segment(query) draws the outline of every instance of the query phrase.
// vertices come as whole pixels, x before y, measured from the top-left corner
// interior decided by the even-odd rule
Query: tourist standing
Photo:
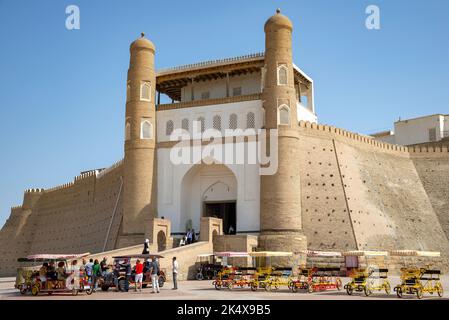
[[[131,277],[132,270],[131,266],[130,259],[125,259],[125,265],[124,263],[125,271],[125,286],[124,290],[127,292],[129,291],[129,285]]]
[[[144,250],[143,248],[142,254],[149,254],[149,239],[145,239],[144,246]]]
[[[93,285],[92,282],[92,277],[93,259],[91,258],[90,257],[89,261],[84,267],[87,278],[88,276],[88,282],[91,284],[89,285]]]
[[[187,244],[191,244],[192,242],[192,231],[189,229],[188,229],[186,237],[187,237]]]
[[[94,288],[94,291],[96,291],[98,287],[98,278],[101,277],[101,267],[99,261],[96,259],[94,262],[92,269],[92,276]]]
[[[158,260],[159,259],[155,258],[152,263],[151,268],[151,275],[153,291],[152,293],[159,293],[159,283],[158,279],[159,271],[159,265]]]
[[[192,227],[191,234],[192,234],[191,239],[191,243],[194,243],[196,240],[196,236],[195,231]]]
[[[113,278],[115,287],[115,291],[117,292],[119,291],[118,278],[119,280],[121,266],[118,260],[117,259],[116,263],[113,268]]]
[[[140,293],[142,290],[143,272],[143,267],[144,267],[142,263],[141,264],[139,259],[137,259],[135,267],[135,290],[136,292],[139,286],[139,288]]]
[[[178,289],[177,284],[177,280],[179,265],[177,259],[176,261],[176,257],[173,257],[172,267],[173,277],[173,290],[177,290]]]
[[[108,270],[109,269],[107,263],[107,257],[103,257],[103,259],[100,263],[101,273],[103,277],[105,277]]]

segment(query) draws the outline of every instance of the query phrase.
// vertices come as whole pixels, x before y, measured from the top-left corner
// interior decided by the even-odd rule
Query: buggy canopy
[[[131,254],[129,255],[113,256],[113,259],[149,259],[160,258],[164,258],[164,256],[156,254]]]
[[[228,251],[230,252],[215,252],[214,255],[218,257],[247,257],[250,255],[246,252],[234,252]]]
[[[38,261],[59,260],[69,260],[78,259],[89,256],[90,254],[88,251],[87,253],[77,254],[40,254],[30,255],[24,258],[20,258],[19,257],[18,262],[28,262]]]
[[[306,250],[302,250],[298,252],[301,254],[305,254],[310,257],[337,257],[342,256],[342,254],[341,252],[331,251],[322,251]]]
[[[254,257],[280,257],[291,256],[294,254],[291,252],[273,251],[261,251],[257,252],[251,252],[250,251],[249,256]]]
[[[352,251],[342,252],[342,255],[345,256],[388,256],[388,252],[386,251],[367,251],[359,250],[356,250]]]
[[[407,250],[392,250],[391,252],[390,250],[390,255],[395,256],[412,256],[431,257],[440,257],[440,252],[434,251],[427,251]]]

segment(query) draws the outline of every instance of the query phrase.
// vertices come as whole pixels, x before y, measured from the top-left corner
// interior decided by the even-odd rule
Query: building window
[[[253,112],[249,112],[248,114],[247,112],[246,123],[246,128],[255,128],[255,114]]]
[[[229,128],[234,130],[237,129],[237,115],[233,113],[233,114],[230,115],[229,120]]]
[[[221,116],[217,115],[216,114],[213,118],[213,128],[217,130],[221,131]]]
[[[131,126],[129,122],[127,122],[125,126],[125,141],[126,141],[130,140],[131,136]]]
[[[429,141],[432,142],[436,141],[437,140],[436,133],[436,128],[432,128],[428,130],[429,134]]]
[[[127,84],[126,93],[126,101],[129,101],[131,97],[130,94],[131,96],[131,88],[130,84]]]
[[[242,95],[242,87],[237,87],[233,88],[233,96],[238,96]]]
[[[288,70],[286,64],[280,64],[277,69],[278,81],[278,85],[287,85],[288,74]]]
[[[201,93],[201,98],[202,100],[207,99],[211,98],[210,97],[210,92],[208,91],[204,92]]]
[[[140,99],[144,101],[151,101],[151,86],[150,82],[142,82],[140,88]]]
[[[290,125],[290,110],[288,106],[284,104],[280,106],[278,110],[279,110],[278,117],[278,124],[283,125]]]
[[[174,122],[171,120],[170,120],[166,122],[166,136],[170,136],[172,133],[174,129]]]
[[[201,130],[201,132],[204,132],[205,130],[205,119],[204,117],[200,117],[196,120],[199,122],[200,122]]]
[[[185,117],[182,121],[181,125],[182,129],[187,130],[185,131],[189,131],[189,120],[186,118]]]
[[[152,125],[150,121],[148,120],[143,120],[141,123],[141,139],[152,139]]]

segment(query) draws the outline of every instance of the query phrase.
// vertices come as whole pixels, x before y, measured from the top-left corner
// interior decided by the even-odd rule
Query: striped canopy
[[[306,254],[307,256],[314,257],[337,257],[342,256],[342,254],[341,252],[331,251],[322,251],[306,250],[302,250],[298,252],[301,254]]]
[[[391,252],[390,250],[390,255],[395,256],[412,256],[431,257],[440,257],[440,252],[434,251],[427,251],[407,250],[392,250]]]
[[[273,251],[260,251],[256,252],[251,252],[248,254],[252,257],[274,257],[287,256],[291,256],[294,254],[291,252]]]
[[[352,251],[342,252],[342,255],[345,256],[388,256],[388,252],[386,251],[367,251],[359,250],[356,250]]]
[[[91,254],[88,251],[87,253],[79,254],[40,254],[30,255],[23,259],[21,260],[26,260],[35,261],[40,260],[38,261],[51,260],[69,260],[82,258],[87,256]]]
[[[228,251],[224,252],[215,252],[214,255],[220,257],[248,257],[248,253],[246,252],[235,252]]]

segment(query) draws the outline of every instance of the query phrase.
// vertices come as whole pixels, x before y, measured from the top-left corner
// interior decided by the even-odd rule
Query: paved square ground
[[[394,291],[389,295],[382,293],[375,293],[369,297],[365,297],[363,293],[355,293],[349,297],[344,290],[340,291],[333,291],[319,292],[310,294],[305,292],[291,293],[286,286],[274,292],[267,292],[261,289],[253,293],[249,288],[239,289],[235,289],[231,291],[227,289],[217,290],[212,286],[212,281],[179,281],[179,290],[171,290],[172,286],[172,282],[167,282],[161,290],[159,294],[153,294],[151,288],[147,288],[140,292],[134,292],[133,289],[126,293],[122,292],[115,292],[111,290],[107,292],[98,291],[89,296],[84,293],[80,293],[77,297],[70,294],[56,294],[49,296],[45,294],[37,296],[25,295],[21,295],[14,287],[14,278],[0,278],[0,299],[36,299],[49,299],[53,300],[62,299],[80,300],[103,299],[107,300],[126,299],[137,300],[160,299],[167,299],[210,300],[218,299],[225,300],[247,300],[251,299],[258,300],[272,299],[293,300],[349,299],[353,300],[364,299],[398,299]],[[445,292],[443,298],[449,300],[449,276],[443,276],[442,281]],[[390,277],[391,286],[394,287],[399,281],[399,277]],[[441,299],[435,293],[434,295],[426,294],[423,299]],[[417,300],[416,295],[404,295],[403,300]],[[343,285],[349,282],[350,278],[342,278]]]

